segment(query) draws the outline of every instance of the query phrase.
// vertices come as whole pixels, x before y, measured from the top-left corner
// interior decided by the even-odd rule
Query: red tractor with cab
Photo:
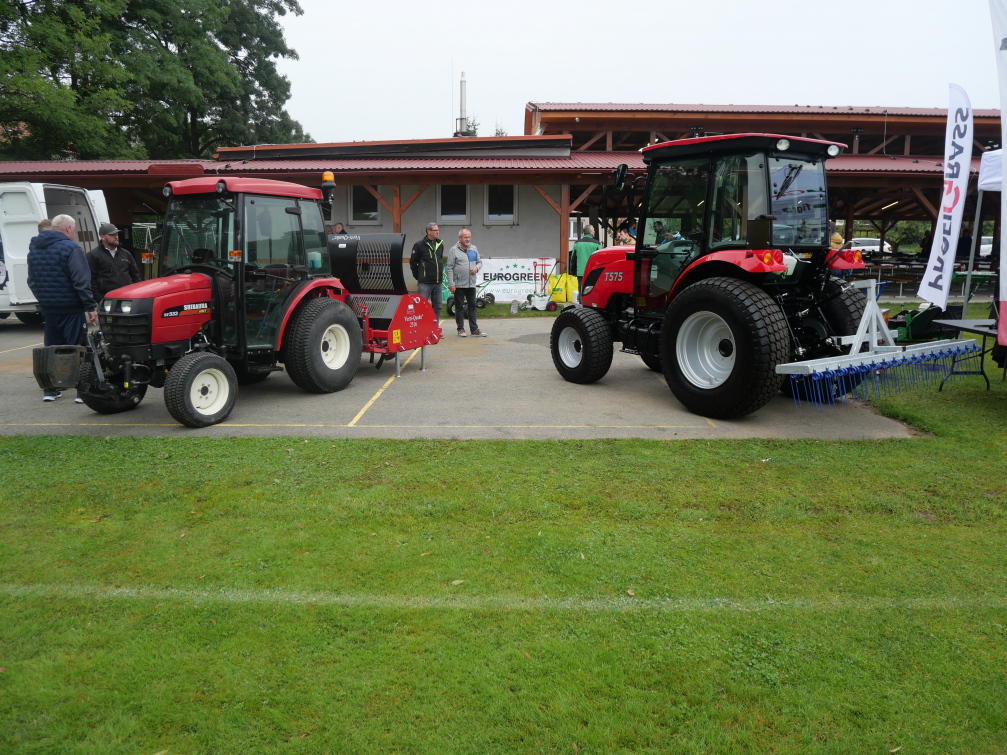
[[[168,203],[155,273],[158,277],[109,292],[98,306],[99,333],[92,332],[77,377],[78,391],[87,407],[107,415],[136,408],[149,387],[162,388],[170,416],[189,427],[203,427],[223,421],[233,409],[239,384],[259,383],[283,365],[295,384],[309,393],[328,393],[344,389],[354,377],[363,351],[385,356],[439,342],[441,335],[436,316],[426,299],[406,292],[401,263],[404,234],[325,236],[320,190],[286,182],[232,177],[208,177],[168,183],[164,190]]]
[[[614,342],[621,342],[623,352],[639,355],[649,368],[663,373],[674,395],[692,412],[714,418],[738,418],[760,409],[780,390],[794,390],[794,385],[775,372],[777,364],[844,354],[841,337],[855,334],[867,300],[861,292],[843,283],[836,273],[865,267],[857,250],[830,250],[825,160],[840,154],[845,145],[818,140],[763,134],[741,134],[692,138],[652,145],[642,150],[648,173],[635,245],[600,249],[589,258],[583,279],[580,306],[567,308],[555,321],[550,338],[553,361],[561,376],[574,383],[591,383],[605,376],[612,362]],[[625,183],[626,165],[616,170],[617,190]]]

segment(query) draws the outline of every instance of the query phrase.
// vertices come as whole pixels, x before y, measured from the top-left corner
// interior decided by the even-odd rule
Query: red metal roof
[[[941,158],[933,156],[915,156],[857,155],[846,154],[830,160],[826,163],[827,171],[832,172],[876,174],[877,173],[910,173],[943,174],[943,162]],[[981,157],[972,157],[970,173],[978,173]]]
[[[532,110],[559,112],[570,111],[642,112],[734,113],[741,114],[785,114],[806,115],[810,113],[854,114],[900,116],[946,118],[947,110],[941,108],[883,107],[803,105],[785,106],[763,105],[718,105],[663,103],[634,103],[528,102],[527,109]],[[990,109],[977,109],[973,111],[974,117],[1000,118],[1000,110]]]
[[[566,157],[401,157],[379,158],[250,161],[245,164],[232,163],[230,172],[324,171],[329,170],[336,172],[427,171],[447,172],[456,171],[476,172],[509,170],[518,171],[536,170],[541,171],[574,172],[597,170],[612,170],[621,163],[643,168],[641,153],[635,152],[575,152]],[[221,167],[219,162],[213,164],[215,168]]]
[[[0,174],[19,174],[42,173],[46,174],[65,173],[69,174],[80,173],[99,173],[122,174],[126,173],[160,175],[197,174],[201,174],[207,170],[211,170],[216,164],[210,161],[196,160],[105,160],[82,161],[0,161]]]

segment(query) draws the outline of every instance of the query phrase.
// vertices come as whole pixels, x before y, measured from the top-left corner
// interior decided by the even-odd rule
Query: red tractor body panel
[[[636,248],[632,246],[626,245],[601,249],[591,255],[585,267],[584,281],[589,281],[592,271],[602,268],[601,273],[593,283],[584,285],[581,301],[582,305],[598,308],[606,308],[614,294],[633,295],[633,260],[626,258],[627,253],[633,253]]]
[[[414,294],[409,294],[402,297],[387,330],[372,329],[365,333],[364,351],[368,352],[392,354],[438,343],[442,336],[442,331],[438,324],[438,319],[427,298]]]
[[[287,182],[266,179],[209,176],[205,177],[168,182],[172,195],[204,194],[215,194],[218,183],[223,183],[227,192],[244,193],[318,200],[323,199],[321,190]]]
[[[304,300],[323,297],[336,299],[345,303],[347,293],[338,279],[334,278],[317,278],[309,281],[307,285],[299,289],[288,301],[277,336],[275,348],[279,352],[290,319],[293,313]]]
[[[713,252],[699,258],[686,267],[676,280],[668,296],[669,301],[688,283],[693,283],[697,279],[689,274],[702,265],[712,263],[725,263],[733,265],[746,274],[782,273],[786,271],[786,266],[782,261],[782,253],[778,250],[759,250],[738,249]],[[768,253],[772,260],[767,264],[764,257]]]

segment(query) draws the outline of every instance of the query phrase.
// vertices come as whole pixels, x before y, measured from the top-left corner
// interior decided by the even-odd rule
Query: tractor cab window
[[[758,153],[749,155],[729,155],[718,159],[715,165],[708,245],[709,250],[757,246],[764,247],[768,241],[769,232],[768,207],[766,189],[765,154]]]
[[[301,230],[301,210],[295,198],[245,195],[244,204],[245,313],[246,342],[249,349],[272,348],[281,322],[287,300],[299,282],[307,276],[304,245]]]
[[[829,245],[827,230],[827,207],[823,161],[783,155],[769,157],[771,214],[774,218],[773,225],[773,245],[786,247],[797,246],[813,247]]]
[[[301,218],[308,271],[311,277],[325,277],[331,275],[328,253],[328,245],[320,205],[316,202],[301,200]]]
[[[235,211],[233,199],[203,195],[183,196],[170,199],[167,211],[162,244],[163,273],[193,264],[214,266],[233,274],[228,252],[236,248],[235,229]]]
[[[644,280],[640,281],[648,293],[648,299],[658,308],[682,270],[701,253],[706,194],[709,174],[709,159],[703,158],[674,161],[658,165],[650,183],[646,206],[646,223],[642,230],[642,245],[656,252],[640,269]]]

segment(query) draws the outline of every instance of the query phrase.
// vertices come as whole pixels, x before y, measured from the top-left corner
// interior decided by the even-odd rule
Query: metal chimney
[[[465,136],[469,135],[468,123],[466,109],[466,86],[465,73],[461,71],[460,88],[460,115],[456,124],[456,131],[455,136]]]

